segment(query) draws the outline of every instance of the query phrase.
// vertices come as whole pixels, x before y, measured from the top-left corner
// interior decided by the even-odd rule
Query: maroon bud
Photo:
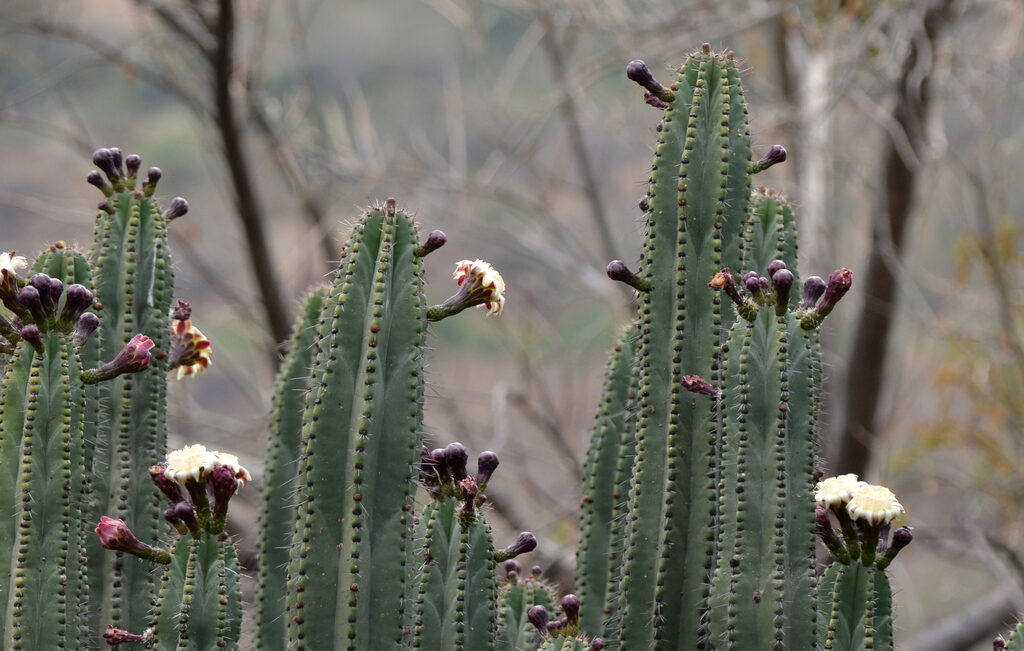
[[[169,478],[164,474],[167,468],[167,464],[155,464],[149,468],[149,474],[151,479],[154,484],[170,501],[173,506],[185,499],[184,495],[181,490],[181,485]]]
[[[536,537],[530,532],[521,532],[514,542],[503,550],[495,552],[495,558],[497,562],[502,562],[516,557],[522,554],[530,552],[536,549],[537,545]]]
[[[128,176],[133,178],[136,177],[141,165],[142,160],[140,156],[134,154],[126,157],[125,162]]]
[[[598,637],[593,639],[590,644],[590,651],[600,651],[604,649],[606,645],[603,639]]]
[[[427,239],[414,250],[414,254],[418,257],[423,257],[445,245],[448,240],[444,232],[439,230],[435,230],[427,235]]]
[[[228,505],[231,499],[238,491],[240,484],[232,468],[218,463],[206,476],[205,482],[214,500],[213,511],[214,521],[211,529],[218,532],[223,529],[228,509]]]
[[[106,631],[102,636],[107,645],[113,647],[128,643],[145,643],[149,641],[145,636],[133,634],[121,629],[116,628],[112,625],[108,625]]]
[[[516,561],[510,559],[504,563],[504,568],[507,575],[520,574],[522,569],[521,565]]]
[[[34,285],[25,285],[18,293],[17,297],[18,303],[29,311],[34,321],[38,324],[44,324],[46,320],[47,314],[39,291]]]
[[[119,178],[118,166],[114,165],[114,155],[110,149],[102,148],[93,153],[92,162],[105,173],[107,177],[112,183]]]
[[[158,167],[152,167],[147,170],[147,183],[154,186],[158,183],[162,176],[162,170]]]
[[[543,638],[548,636],[548,625],[550,618],[549,614],[543,605],[537,605],[532,607],[528,610],[527,617],[528,621],[537,628]]]
[[[566,624],[571,626],[577,622],[579,618],[580,606],[580,601],[579,597],[573,594],[568,594],[561,598],[561,607],[566,619]]]
[[[633,60],[626,66],[626,73],[628,78],[647,90],[650,94],[664,102],[671,102],[675,99],[672,92],[661,85],[654,77],[643,60]]]
[[[114,147],[109,149],[111,156],[111,160],[114,167],[118,172],[119,175],[123,175],[123,155],[122,151],[118,148]]]
[[[194,532],[198,531],[198,522],[193,505],[187,501],[182,501],[175,505],[174,509],[179,520],[183,522],[187,526],[190,531]]]
[[[649,211],[650,207],[649,202],[649,197],[646,195],[639,200],[638,206],[641,211],[645,213]]]
[[[175,508],[171,507],[163,511],[163,516],[167,522],[173,525],[176,525],[182,521],[180,516]]]
[[[776,301],[776,314],[781,316],[785,314],[787,310],[792,286],[795,281],[794,275],[787,269],[779,269],[772,275],[771,280],[774,286]]]
[[[699,375],[687,375],[682,378],[682,387],[689,392],[714,397],[719,396],[719,391],[709,382],[705,380]]]
[[[886,569],[896,557],[900,551],[912,542],[913,537],[912,530],[908,527],[902,526],[893,531],[892,540],[882,556],[876,561],[875,566],[879,569]]]
[[[767,169],[776,164],[784,162],[787,158],[787,151],[782,145],[773,145],[766,154],[749,168],[750,173],[757,173]]]
[[[164,211],[163,216],[169,220],[172,220],[183,216],[189,212],[189,206],[188,201],[181,197],[175,197],[170,201],[166,210]]]
[[[1000,635],[997,635],[992,642],[993,651],[1001,651],[1006,648],[1007,641]]]
[[[79,316],[72,336],[74,345],[80,347],[98,327],[100,323],[100,319],[92,312],[85,312]]]
[[[824,292],[815,305],[815,309],[820,316],[824,317],[831,313],[834,307],[839,301],[849,290],[852,284],[852,271],[846,268],[842,268],[831,273]]]
[[[787,267],[784,261],[776,259],[770,262],[767,268],[767,274],[770,279],[773,279],[775,273],[782,269],[786,269]]]
[[[538,565],[531,566],[531,573],[534,577],[539,578],[543,572],[542,568]]]
[[[800,309],[806,309],[813,308],[824,292],[826,287],[824,280],[817,276],[811,276],[804,280],[803,286],[804,294],[803,299],[800,305]]]
[[[179,299],[176,303],[175,307],[172,309],[171,318],[173,319],[182,321],[190,319],[192,314],[192,307],[190,303]]]
[[[43,351],[43,345],[41,333],[38,327],[34,324],[29,324],[21,327],[19,333],[22,339],[29,343],[37,352],[42,353]]]
[[[455,442],[445,447],[445,461],[448,473],[454,482],[458,482],[467,477],[466,471],[468,460],[468,454],[465,448],[461,443]]]
[[[101,190],[105,196],[109,196],[113,192],[109,185],[104,178],[102,173],[96,170],[92,170],[86,177],[87,182]]]
[[[65,303],[62,312],[62,320],[69,323],[76,323],[81,315],[93,304],[94,298],[93,294],[84,286],[76,283],[68,286],[66,294]]]
[[[645,91],[643,98],[646,104],[653,107],[662,110],[669,108],[669,103],[664,101],[649,91]]]
[[[91,369],[83,372],[83,380],[88,384],[110,379],[126,373],[136,373],[146,370],[152,361],[152,353],[150,352],[154,345],[151,339],[141,334],[136,334],[122,349],[113,360],[96,369]]]
[[[438,448],[431,451],[432,464],[438,484],[445,484],[451,482],[451,477],[449,473],[447,462],[447,450],[443,448]]]
[[[105,201],[102,201],[97,204],[97,209],[102,212],[110,214],[115,214],[115,209],[111,206],[109,202]]]
[[[476,482],[482,487],[488,483],[493,473],[499,465],[499,461],[496,454],[489,451],[485,451],[478,456]]]
[[[641,278],[634,273],[620,260],[614,260],[607,265],[606,272],[609,278],[626,284],[641,292],[648,292],[651,288],[650,282]]]
[[[95,530],[103,547],[109,550],[125,552],[150,561],[165,564],[169,564],[171,556],[168,551],[151,547],[138,540],[128,526],[122,520],[101,515],[100,521]]]

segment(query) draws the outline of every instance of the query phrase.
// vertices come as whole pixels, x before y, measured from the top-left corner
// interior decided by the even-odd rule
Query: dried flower
[[[181,320],[173,319],[170,331],[170,368],[177,368],[177,379],[180,380],[186,376],[199,374],[205,372],[210,363],[212,343],[204,334],[187,319]]]

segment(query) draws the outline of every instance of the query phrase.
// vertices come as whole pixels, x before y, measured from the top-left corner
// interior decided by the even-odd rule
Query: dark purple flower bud
[[[423,257],[445,245],[448,240],[444,232],[439,230],[435,230],[429,233],[425,241],[414,249],[414,255],[418,257]]]
[[[29,311],[34,321],[38,324],[45,324],[47,313],[42,301],[41,295],[37,288],[32,285],[27,285],[18,292],[17,298],[18,303]]]
[[[481,487],[486,485],[489,481],[493,473],[499,465],[499,461],[496,454],[489,451],[484,451],[478,457],[476,481]]]
[[[523,532],[519,534],[514,542],[503,550],[495,552],[495,558],[496,562],[503,562],[534,550],[537,546],[537,541],[535,536],[530,532]]]
[[[29,284],[38,290],[40,299],[46,312],[52,312],[57,306],[60,296],[63,292],[63,283],[58,279],[51,278],[46,273],[36,273],[29,279]]]
[[[527,617],[528,621],[537,628],[543,638],[548,636],[548,625],[550,618],[549,614],[543,605],[537,605],[532,607],[528,610]]]
[[[578,622],[580,609],[580,601],[579,597],[573,594],[568,594],[562,597],[560,604],[566,620],[566,624],[570,626]]]
[[[145,643],[149,640],[143,635],[136,635],[115,627],[109,624],[106,631],[102,636],[107,645],[113,647],[128,643]]]
[[[645,91],[643,98],[646,104],[653,107],[662,110],[669,108],[669,103],[664,101],[649,91]]]
[[[626,70],[627,77],[645,89],[652,95],[664,102],[671,102],[675,99],[672,92],[661,85],[654,77],[643,60],[633,60],[627,65]]]
[[[177,511],[174,507],[163,510],[163,516],[167,522],[175,526],[182,522],[181,518]]]
[[[174,509],[177,515],[178,519],[186,525],[190,531],[194,532],[198,531],[198,522],[193,505],[187,501],[182,501],[175,505]]]
[[[849,290],[852,284],[852,271],[846,268],[842,268],[831,273],[824,292],[815,305],[815,309],[820,316],[824,317],[831,313],[834,307],[839,301]]]
[[[522,568],[520,564],[516,561],[510,559],[504,563],[504,568],[507,575],[517,575],[521,573]]]
[[[449,471],[447,461],[447,450],[444,448],[438,448],[431,451],[432,464],[439,484],[445,484],[452,481]]]
[[[795,280],[794,275],[787,269],[779,269],[772,275],[771,280],[774,286],[776,302],[776,313],[781,316],[785,314],[787,310],[792,286]]]
[[[649,202],[649,197],[646,195],[639,200],[638,206],[641,211],[645,213],[649,211],[650,207]]]
[[[109,550],[125,552],[150,561],[168,565],[171,559],[170,553],[166,550],[154,548],[139,541],[123,520],[101,516],[100,521],[95,530],[103,547]]]
[[[164,474],[167,468],[167,464],[155,464],[149,468],[149,474],[154,484],[170,501],[173,506],[185,499],[184,494],[182,493],[180,484],[169,478]]]
[[[126,157],[125,160],[125,164],[128,176],[132,178],[136,177],[141,166],[142,160],[140,156],[134,154]]]
[[[75,346],[81,346],[98,327],[100,323],[100,319],[92,312],[85,312],[79,316],[73,334],[73,342]]]
[[[773,279],[775,273],[782,269],[786,269],[786,265],[784,261],[776,259],[770,262],[767,268],[767,274],[769,279]]]
[[[43,344],[41,332],[36,324],[29,324],[21,327],[19,333],[21,338],[28,343],[39,353],[43,353]]]
[[[598,637],[593,639],[590,644],[590,651],[600,651],[604,649],[606,645],[603,639]]]
[[[122,349],[114,359],[98,368],[84,371],[82,375],[84,383],[90,384],[109,379],[128,373],[136,373],[146,370],[150,365],[152,358],[151,350],[155,344],[146,335],[136,334]]]
[[[142,186],[143,192],[146,196],[152,196],[159,181],[162,175],[160,168],[156,167],[150,167],[147,172],[147,180],[143,182]]]
[[[826,287],[824,280],[817,276],[811,276],[804,280],[803,286],[804,294],[802,301],[800,305],[800,309],[806,309],[813,308],[824,292]]]
[[[709,382],[705,380],[699,375],[687,375],[682,378],[682,387],[689,392],[714,397],[719,396],[719,391]]]
[[[620,260],[614,260],[607,265],[606,272],[609,278],[626,284],[641,292],[649,292],[651,288],[650,282],[638,276],[633,272]]]
[[[993,651],[1001,651],[1006,648],[1007,641],[1000,635],[997,635],[992,642]]]
[[[93,294],[84,286],[76,283],[68,286],[66,294],[65,303],[62,313],[62,319],[69,323],[76,323],[81,315],[92,306],[94,299]]]
[[[908,527],[902,526],[893,531],[891,542],[882,556],[877,560],[875,564],[878,569],[884,569],[888,567],[902,549],[911,543],[913,538],[912,530]]]
[[[223,529],[228,509],[228,505],[231,499],[238,491],[240,484],[234,471],[228,466],[217,464],[207,475],[205,479],[206,485],[214,499],[213,512],[214,519],[211,530],[219,532]]]
[[[175,197],[170,201],[166,210],[164,211],[163,216],[169,220],[172,220],[183,216],[189,212],[189,206],[188,201],[181,197]]]
[[[114,147],[109,149],[111,155],[111,159],[113,164],[119,175],[123,175],[123,152],[118,148]]]
[[[750,293],[756,297],[761,290],[758,273],[751,271],[749,271],[744,274],[743,279],[744,286]]]
[[[105,201],[102,201],[97,204],[97,209],[102,212],[109,214],[115,214],[115,209],[111,206],[109,202]]]
[[[103,171],[112,183],[119,178],[118,166],[114,165],[114,155],[110,149],[102,148],[93,153],[92,159],[94,164]]]
[[[467,476],[466,472],[468,460],[468,454],[465,448],[461,443],[456,442],[446,446],[444,458],[449,476],[456,482],[460,481]]]
[[[178,299],[175,306],[172,310],[171,317],[173,319],[182,321],[191,319],[192,309],[191,303]]]
[[[782,145],[773,145],[763,157],[755,163],[749,167],[750,173],[757,173],[767,169],[776,164],[784,162],[787,158],[787,151]]]
[[[93,170],[86,177],[87,182],[101,190],[104,196],[109,196],[114,192],[104,178],[102,173],[97,170]]]
[[[543,569],[539,565],[535,565],[531,567],[531,573],[535,578],[539,578],[543,573]]]

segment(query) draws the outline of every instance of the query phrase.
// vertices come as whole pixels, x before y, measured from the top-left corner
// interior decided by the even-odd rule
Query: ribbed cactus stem
[[[855,562],[848,565],[835,563],[826,569],[819,586],[819,599],[822,604],[821,610],[824,617],[824,626],[819,626],[820,646],[824,651],[891,651],[893,647],[891,588],[884,571]]]
[[[256,647],[269,649],[286,647],[285,600],[288,558],[295,511],[293,482],[297,469],[297,462],[301,446],[300,436],[303,407],[310,381],[309,374],[313,359],[313,343],[326,293],[326,289],[316,289],[307,296],[298,315],[285,357],[275,383],[271,430],[263,476],[263,490],[260,503],[259,552],[260,561],[257,591]]]
[[[303,447],[296,496],[297,510],[288,575],[287,620],[289,649],[353,648],[361,650],[392,649],[401,644],[406,546],[411,533],[411,501],[422,420],[422,348],[426,323],[421,259],[414,254],[419,242],[413,220],[390,201],[367,211],[354,229],[344,251],[338,276],[326,301],[318,329],[312,378],[303,416]]]
[[[499,588],[498,605],[498,633],[495,647],[499,651],[521,651],[535,649],[541,641],[538,633],[527,617],[529,610],[536,606],[552,608],[556,600],[552,588],[540,578],[539,572],[535,575],[523,576],[519,564],[510,560],[506,565],[507,578]]]
[[[639,274],[652,288],[641,296],[637,353],[638,387],[637,453],[633,464],[621,581],[614,584],[621,595],[620,643],[624,649],[647,649],[661,639],[680,648],[697,649],[705,637],[707,579],[714,562],[715,489],[718,471],[713,461],[720,428],[716,404],[684,390],[682,377],[694,374],[716,383],[721,373],[720,344],[732,318],[732,310],[723,310],[706,280],[724,266],[735,266],[739,263],[740,235],[750,194],[750,142],[738,67],[729,55],[712,54],[709,47],[687,59],[672,87],[676,98],[667,106],[659,131],[647,200],[646,233]]]
[[[92,159],[105,175],[94,172],[87,179],[103,191],[105,209],[99,210],[90,257],[94,269],[96,298],[102,306],[97,360],[111,360],[137,331],[146,333],[155,344],[155,352],[168,353],[168,327],[173,288],[173,277],[166,232],[168,219],[152,196],[160,170],[152,167],[141,192],[136,187],[136,173],[126,174],[123,155],[117,149],[100,149]],[[138,451],[162,455],[166,446],[166,395],[167,369],[166,355],[155,355],[151,368],[143,374],[119,377],[100,389],[92,468],[93,522],[102,514],[124,520],[140,537],[152,539],[158,534],[159,510],[147,477],[148,456]],[[100,630],[100,622],[137,631],[145,628],[155,587],[152,575],[141,564],[125,562],[94,547],[90,551],[90,574],[97,578],[92,589],[93,630]],[[137,157],[129,156],[131,170],[137,170]]]

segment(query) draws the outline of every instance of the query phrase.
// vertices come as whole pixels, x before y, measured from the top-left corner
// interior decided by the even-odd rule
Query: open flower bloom
[[[482,305],[486,308],[489,317],[499,315],[502,311],[505,300],[504,296],[505,284],[500,274],[488,262],[478,259],[473,261],[465,260],[458,262],[452,276],[461,288],[459,294],[472,305]]]
[[[884,523],[893,523],[900,524],[904,520],[906,512],[891,490],[883,486],[863,483],[861,487],[856,490],[846,506],[848,514],[855,520],[863,520],[872,525],[878,525]]]
[[[15,255],[14,252],[0,252],[0,295],[7,294],[13,297],[17,292],[17,284],[18,270],[27,268],[27,261],[25,257]]]
[[[238,457],[232,454],[207,450],[202,444],[194,444],[168,453],[164,476],[180,484],[185,484],[189,479],[202,482],[215,467],[220,466],[228,468],[241,487],[251,480],[251,475],[239,462]]]
[[[845,474],[839,476],[828,478],[818,483],[815,494],[816,503],[826,508],[832,508],[847,504],[851,499],[856,491],[867,484],[859,480],[857,474]]]
[[[209,365],[211,356],[211,342],[189,319],[183,320],[174,320],[170,329],[170,368],[177,368],[177,379],[181,380],[185,376],[203,373]]]

